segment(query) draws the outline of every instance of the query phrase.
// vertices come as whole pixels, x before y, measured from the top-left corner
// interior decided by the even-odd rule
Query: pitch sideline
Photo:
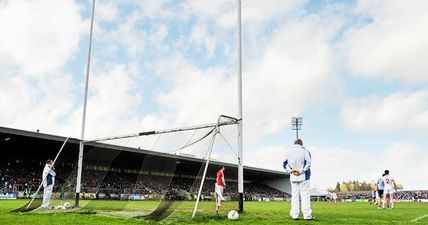
[[[428,214],[424,214],[426,215],[419,216],[412,220],[411,221],[412,223],[416,223],[416,222],[425,218],[428,217]]]

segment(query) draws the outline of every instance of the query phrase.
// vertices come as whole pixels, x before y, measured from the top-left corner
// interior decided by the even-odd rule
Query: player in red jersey
[[[220,206],[221,208],[221,201],[224,200],[223,193],[224,188],[226,184],[224,176],[224,171],[225,169],[224,165],[217,173],[217,177],[215,185],[215,193],[214,193],[216,201],[216,210],[218,214],[218,210]]]

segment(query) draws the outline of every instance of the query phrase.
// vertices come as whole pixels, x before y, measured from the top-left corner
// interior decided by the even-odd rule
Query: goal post
[[[237,56],[238,62],[237,66],[238,78],[238,114],[239,118],[238,125],[238,181],[239,203],[239,211],[242,212],[244,211],[244,189],[243,182],[244,184],[243,171],[243,116],[242,85],[242,32],[241,27],[242,29],[241,14],[241,0],[237,0],[238,5],[237,10],[237,37],[238,47]]]

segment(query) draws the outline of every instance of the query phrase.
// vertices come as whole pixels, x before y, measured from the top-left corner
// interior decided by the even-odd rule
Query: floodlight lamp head
[[[300,126],[303,122],[303,117],[299,116],[300,117],[292,117],[292,122],[293,126],[295,124],[299,124]]]

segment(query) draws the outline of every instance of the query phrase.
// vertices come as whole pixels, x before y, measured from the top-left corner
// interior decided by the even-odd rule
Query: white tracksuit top
[[[55,179],[56,174],[53,168],[52,169],[52,165],[46,164],[44,168],[42,176],[43,182],[43,187],[45,187],[49,185],[54,185]]]
[[[292,170],[298,170],[301,174],[305,173],[305,177],[304,180],[309,180],[310,178],[311,173],[310,169],[311,163],[311,155],[307,149],[300,145],[294,145],[293,148],[287,151],[285,161],[283,162],[283,166],[287,173],[291,173]],[[297,177],[291,174],[290,176],[290,180],[293,181]]]

